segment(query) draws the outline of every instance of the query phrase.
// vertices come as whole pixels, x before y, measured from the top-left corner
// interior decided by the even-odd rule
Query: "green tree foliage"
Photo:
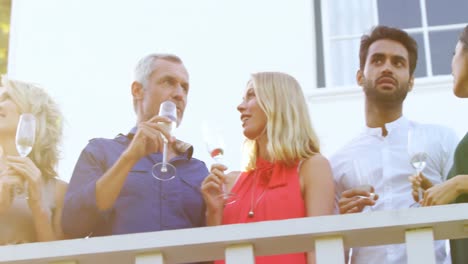
[[[8,49],[10,26],[11,3],[11,0],[0,0],[0,74],[5,74],[7,69]]]

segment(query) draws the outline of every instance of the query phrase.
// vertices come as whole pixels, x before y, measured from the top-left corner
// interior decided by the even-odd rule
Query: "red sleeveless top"
[[[289,166],[279,163],[273,163],[257,158],[256,169],[248,172],[242,172],[232,190],[233,193],[237,194],[235,203],[227,205],[224,208],[222,224],[228,224],[245,223],[305,217],[306,215],[305,203],[302,196],[298,172],[298,163],[294,166]],[[268,256],[259,256],[255,258],[255,264],[293,263],[298,264],[307,263],[306,257],[305,253]],[[224,261],[215,261],[216,264],[224,263]]]

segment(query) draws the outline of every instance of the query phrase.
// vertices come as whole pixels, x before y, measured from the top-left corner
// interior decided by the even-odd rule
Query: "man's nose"
[[[178,85],[173,91],[172,96],[174,99],[178,99],[178,100],[182,99],[185,95],[185,91],[183,87],[180,85]]]
[[[384,64],[383,63],[382,72],[391,73],[393,72],[393,66],[391,62],[392,61],[386,60]]]

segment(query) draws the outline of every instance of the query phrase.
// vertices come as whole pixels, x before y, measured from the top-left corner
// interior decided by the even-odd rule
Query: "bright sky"
[[[195,156],[207,162],[211,162],[202,140],[200,122],[205,118],[219,120],[226,139],[226,164],[233,169],[239,169],[241,143],[243,139],[237,106],[241,99],[243,90],[251,72],[273,70],[288,72],[297,78],[305,89],[312,89],[314,81],[313,54],[312,8],[310,1],[245,0],[227,1],[205,0],[192,1],[188,0],[155,1],[149,0],[126,1],[62,0],[33,1],[29,0],[15,0],[13,7],[9,70],[11,77],[40,83],[48,89],[53,96],[62,106],[66,119],[63,159],[60,165],[60,175],[65,181],[69,179],[79,154],[90,138],[99,137],[113,137],[119,133],[126,133],[134,125],[135,119],[131,102],[130,85],[134,66],[139,59],[148,53],[165,52],[177,54],[184,60],[191,77],[191,88],[188,105],[183,122],[175,134],[180,138],[195,145]]]
[[[183,59],[190,74],[191,90],[183,122],[176,132],[177,137],[193,144],[195,148],[195,156],[210,165],[211,160],[202,141],[201,122],[206,119],[218,120],[226,140],[225,163],[233,170],[239,169],[243,137],[237,108],[250,73],[260,71],[284,71],[296,77],[307,94],[315,94],[308,98],[313,125],[317,129],[325,154],[329,155],[358,133],[363,124],[364,108],[360,89],[342,92],[330,89],[315,89],[315,47],[312,0],[242,0],[228,1],[206,0],[127,0],[123,1],[103,0],[14,0],[13,5],[9,59],[9,75],[13,78],[36,82],[45,86],[62,107],[66,119],[62,161],[59,169],[60,177],[68,181],[80,152],[91,138],[100,137],[112,138],[119,133],[127,133],[135,123],[130,90],[135,63],[142,57],[153,52],[165,52],[177,54]],[[442,124],[454,128],[461,137],[467,129],[463,121],[468,111],[468,104],[454,97],[451,91],[451,76],[429,80],[416,80],[415,90],[410,93],[405,103],[405,115],[418,121]]]

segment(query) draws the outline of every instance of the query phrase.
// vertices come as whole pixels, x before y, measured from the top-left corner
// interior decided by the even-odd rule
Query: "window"
[[[450,64],[453,52],[459,34],[468,21],[466,14],[468,7],[468,0],[453,0],[449,1],[431,0],[336,0],[321,0],[320,5],[323,43],[319,48],[323,49],[323,65],[319,63],[318,68],[323,67],[322,76],[318,76],[318,83],[327,87],[355,85],[355,75],[359,65],[359,44],[361,35],[369,32],[372,27],[379,24],[391,26],[403,29],[409,33],[418,42],[418,62],[415,74],[415,78],[423,78],[451,74]]]
[[[9,33],[10,25],[11,4],[11,0],[0,0],[0,74],[5,74],[7,70],[8,54]]]

